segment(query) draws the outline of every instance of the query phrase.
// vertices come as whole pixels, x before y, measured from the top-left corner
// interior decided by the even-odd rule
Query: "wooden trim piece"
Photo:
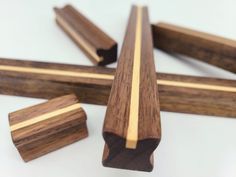
[[[199,60],[235,73],[236,73],[236,41],[229,39],[202,32],[166,23],[158,23],[152,25],[153,36],[154,46],[165,51],[170,52],[177,53],[192,57]]]
[[[79,12],[73,7],[71,5],[67,5],[62,8],[54,8],[56,15],[56,22],[64,31],[81,49],[89,58],[95,65],[106,65],[115,62],[117,58],[117,43],[94,24],[88,19]]]
[[[30,67],[12,66],[0,65],[0,71],[7,71],[7,72],[11,71],[17,73],[25,73],[43,75],[48,75],[70,77],[81,78],[96,79],[109,80],[113,80],[115,75],[111,74],[105,74],[95,73],[83,72],[63,71],[62,70],[50,69],[36,68]],[[188,82],[172,81],[160,79],[158,79],[157,82],[158,85],[168,86],[179,87],[183,87],[195,89],[211,90],[215,91],[232,92],[236,92],[236,88],[235,87],[206,84],[194,83]]]
[[[13,112],[9,114],[9,123],[11,131],[12,140],[19,152],[24,161],[29,161],[60,148],[84,138],[88,136],[88,132],[86,122],[87,117],[85,112],[81,106],[80,107],[79,101],[76,95],[70,94],[50,100],[40,104],[26,108]]]
[[[81,102],[95,104],[106,105],[108,100],[112,83],[114,77],[115,69],[107,68],[83,66],[29,61],[18,60],[0,59],[0,94],[23,96],[29,97],[49,99],[72,93],[76,93],[80,99]],[[230,80],[202,77],[178,75],[174,74],[158,73],[157,78],[160,100],[161,111],[179,112],[228,117],[236,118],[236,94],[235,90],[236,86],[236,80]],[[33,73],[23,71],[34,71]],[[62,74],[57,75],[58,72]],[[85,74],[86,78],[80,76],[84,76]]]
[[[146,7],[133,6],[131,12],[124,41],[112,86],[107,106],[107,109],[103,129],[103,136],[106,143],[104,150],[103,161],[103,165],[109,167],[143,171],[151,171],[153,167],[153,161],[150,161],[153,152],[159,144],[161,136],[159,98],[157,90],[155,68],[153,56],[153,49],[151,29],[149,24],[148,11]]]

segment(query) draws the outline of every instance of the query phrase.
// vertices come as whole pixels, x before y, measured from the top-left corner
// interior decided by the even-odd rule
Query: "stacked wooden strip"
[[[152,171],[153,167],[153,152],[157,147],[160,141],[161,137],[160,110],[159,95],[157,87],[154,61],[153,56],[153,49],[151,29],[150,27],[147,7],[133,6],[131,12],[122,48],[108,101],[106,114],[103,127],[103,136],[106,144],[105,145],[103,157],[103,165],[109,167],[143,171]]]

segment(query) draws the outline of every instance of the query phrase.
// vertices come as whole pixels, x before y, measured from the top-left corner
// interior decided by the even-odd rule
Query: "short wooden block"
[[[11,133],[13,141],[20,154],[24,161],[29,161],[39,157],[67,145],[75,142],[88,136],[88,132],[86,124],[86,112],[82,109],[76,96],[72,94],[53,99],[44,103],[17,111],[9,114],[9,120]]]
[[[56,21],[57,23],[72,40],[81,48],[89,58],[95,65],[103,65],[101,66],[115,62],[117,58],[117,43],[110,37],[83,15],[70,5],[66,5],[66,6],[60,9],[61,8],[54,8],[56,15]]]
[[[192,57],[202,61],[219,67],[232,72],[236,73],[236,41],[206,33],[201,32],[194,30],[185,28],[170,24],[164,23],[153,24],[152,26],[154,46],[165,51],[177,53]]]
[[[152,171],[153,167],[153,152],[157,147],[160,141],[161,137],[160,112],[159,95],[156,80],[156,76],[153,55],[153,48],[151,30],[149,20],[147,7],[133,6],[131,12],[127,29],[117,67],[107,106],[106,116],[104,121],[103,132],[103,136],[106,143],[103,156],[103,165],[109,167],[133,170],[146,171]]]

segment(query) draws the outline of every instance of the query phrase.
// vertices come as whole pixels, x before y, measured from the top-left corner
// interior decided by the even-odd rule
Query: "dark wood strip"
[[[107,79],[82,78],[78,77],[64,76],[35,74],[27,73],[22,73],[11,71],[4,71],[0,70],[0,94],[21,96],[39,98],[49,99],[72,93],[76,93],[80,99],[81,102],[93,104],[106,105],[107,103],[111,88],[112,80]],[[164,85],[161,82],[158,86],[160,101],[161,111],[180,112],[207,115],[229,117],[236,117],[236,92],[221,91],[217,90],[202,89],[191,87]],[[67,71],[78,73],[88,73],[114,76],[115,69],[99,67],[82,66],[52,63],[6,59],[0,59],[0,66],[14,66],[26,68],[31,68],[52,70]],[[185,83],[205,85],[206,87],[211,86],[222,86],[232,88],[236,88],[236,81],[232,80],[212,78],[178,75],[174,74],[158,73],[157,80],[172,81],[180,83]]]
[[[217,36],[210,34],[197,31],[166,23],[160,23],[152,25],[154,46],[165,51],[177,53],[192,57],[199,60],[235,73],[236,71],[236,41]]]
[[[117,57],[117,43],[110,37],[83,15],[73,7],[70,5],[66,5],[65,7],[61,8],[54,8],[54,10],[56,14],[56,21],[57,23],[64,31],[83,51],[95,65],[104,65],[109,64],[116,61]]]
[[[117,67],[108,102],[106,114],[103,127],[103,136],[106,143],[103,158],[103,165],[109,167],[143,171],[151,171],[153,167],[153,163],[149,161],[153,152],[159,144],[161,136],[159,97],[157,90],[155,68],[153,56],[153,49],[151,29],[149,24],[148,11],[146,7],[133,6],[131,12],[128,24],[127,29]]]

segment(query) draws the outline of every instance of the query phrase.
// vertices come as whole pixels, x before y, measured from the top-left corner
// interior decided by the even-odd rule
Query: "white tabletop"
[[[188,114],[161,112],[162,130],[162,140],[155,153],[155,164],[153,172],[149,173],[113,169],[103,167],[101,163],[104,143],[101,133],[106,107],[101,106],[82,104],[88,115],[89,138],[83,140],[27,163],[22,161],[11,140],[8,123],[8,113],[20,109],[40,103],[45,100],[20,97],[0,95],[0,177],[83,177],[93,176],[100,177],[121,177],[125,176],[134,177],[146,176],[151,177],[231,177],[236,176],[236,120],[232,119]],[[77,64],[92,65],[86,57],[55,23],[53,6],[61,6],[69,2],[82,12],[116,40],[118,41],[120,51],[131,5],[136,1],[122,0],[117,1],[105,0],[76,0],[72,1],[58,0],[43,0],[39,1],[25,0],[10,0],[6,1],[0,0],[0,57]],[[236,0],[177,0],[173,1],[159,0],[137,1],[148,5],[151,22],[165,21],[234,39],[236,39],[236,13],[235,8]],[[157,70],[163,72],[235,79],[235,75],[221,69],[184,57],[174,57],[158,50],[154,50],[155,60]],[[112,63],[111,68],[117,65]]]

